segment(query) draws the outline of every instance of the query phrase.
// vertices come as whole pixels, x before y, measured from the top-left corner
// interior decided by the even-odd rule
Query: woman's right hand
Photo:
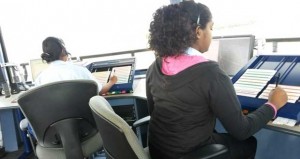
[[[287,94],[285,90],[278,86],[279,87],[277,87],[271,91],[269,95],[268,102],[269,102],[275,105],[277,109],[277,110],[284,106],[287,102],[288,98]]]
[[[114,75],[110,77],[109,82],[109,83],[113,84],[117,83],[118,79],[117,76]]]

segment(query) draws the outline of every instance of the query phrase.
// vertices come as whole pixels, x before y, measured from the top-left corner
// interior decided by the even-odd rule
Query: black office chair
[[[90,98],[98,94],[97,85],[96,83],[90,80],[70,80],[68,81],[54,82],[34,88],[20,95],[18,102],[23,113],[28,120],[35,134],[37,140],[36,153],[38,158],[45,159],[83,159],[84,157],[88,157],[102,148],[102,140],[95,123],[92,113],[88,104]]]
[[[92,110],[98,128],[103,139],[103,146],[107,156],[107,159],[141,159],[151,159],[147,148],[144,149],[129,125],[119,116],[115,113],[106,99],[100,96],[96,96],[91,98],[89,104]],[[227,154],[228,150],[224,145],[216,144],[212,144],[196,150],[182,157],[181,159],[222,159],[227,158]],[[141,126],[151,118],[149,116],[139,120],[132,125],[136,126]]]

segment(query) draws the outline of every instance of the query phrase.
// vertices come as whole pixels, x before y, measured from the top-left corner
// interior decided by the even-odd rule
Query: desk
[[[17,151],[18,149],[18,142],[20,139],[18,123],[17,116],[18,109],[19,107],[17,102],[11,102],[15,100],[16,100],[21,93],[17,94],[15,94],[7,98],[3,97],[5,96],[0,96],[0,121],[2,134],[3,142],[6,151],[9,152]],[[134,89],[135,89],[134,93],[118,95],[108,96],[106,96],[107,99],[118,103],[122,102],[122,99],[126,100],[127,99],[134,99],[134,101],[133,101],[135,105],[139,105],[139,99],[146,101],[145,84],[145,80],[139,81],[141,80],[136,80],[134,83]],[[140,114],[137,117],[138,119],[143,117],[145,113],[144,111],[148,112],[147,111],[147,108],[143,108],[139,107],[141,108],[136,109],[136,114]],[[121,99],[121,101],[117,101]]]
[[[146,81],[143,77],[143,79],[136,79],[133,84],[133,88],[134,92],[133,93],[125,94],[121,94],[115,95],[105,96],[106,99],[114,99],[126,97],[138,98],[139,99],[147,100],[146,91],[145,92],[146,85]]]
[[[293,159],[299,159],[300,153],[298,147],[300,144],[300,126],[288,127],[290,126],[278,125],[274,124],[270,121],[266,126],[254,135],[258,141],[258,145],[255,159],[269,159],[267,158],[278,159],[286,158]],[[121,99],[125,99],[132,98],[146,101],[147,97],[146,98],[145,85],[145,79],[139,79],[135,84],[134,89],[134,93],[130,94],[119,95],[107,96],[106,98],[111,104],[115,105],[119,103],[123,103]],[[219,132],[223,132],[224,130],[217,129],[222,127],[218,121],[216,128]],[[137,108],[141,106],[137,104]],[[143,105],[142,108],[146,108]]]
[[[114,95],[104,96],[110,104],[117,114],[118,114],[123,118],[129,123],[129,125],[133,123],[135,121],[149,115],[148,110],[146,97],[145,84],[145,79],[135,79],[134,83],[133,84],[133,88],[134,92],[133,93],[125,94],[120,94]],[[142,146],[147,146],[147,127],[140,127],[136,129],[137,133],[136,133],[139,140],[144,145]],[[131,113],[132,115],[129,114]]]
[[[255,135],[258,139],[258,145],[259,145],[256,159],[265,158],[273,158],[279,159],[283,156],[286,158],[287,155],[290,159],[294,157],[296,159],[300,157],[300,151],[296,150],[300,144],[300,126],[291,127],[279,125],[275,125],[269,122],[266,127]],[[1,96],[0,99],[0,114],[1,124],[3,136],[4,146],[8,152],[18,150],[17,139],[17,131],[18,129],[15,125],[14,116],[16,111],[18,107],[17,103],[11,103],[12,100],[17,99],[18,94],[8,98]],[[108,101],[112,103],[112,106],[125,102],[131,102],[135,104],[136,110],[137,119],[144,117],[147,113],[146,98],[147,100],[145,89],[145,79],[139,79],[134,81],[134,93],[106,96],[105,97]],[[143,104],[139,104],[140,101]]]
[[[276,131],[288,134],[294,135],[300,137],[300,125],[292,126],[294,127],[283,125],[273,124],[270,120],[270,123],[269,121],[265,128],[268,129],[275,131]]]
[[[106,99],[110,100],[114,99],[127,98],[129,97],[143,100],[147,100],[145,88],[146,86],[145,79],[140,79],[136,81],[134,88],[134,93],[130,94],[118,95],[109,96],[105,97]],[[293,135],[300,136],[300,127],[299,125],[291,127],[289,126],[273,124],[270,120],[268,123],[265,128],[268,129],[285,133]]]
[[[17,124],[15,119],[17,114],[18,108],[18,103],[12,103],[13,100],[18,99],[16,98],[20,95],[19,94],[15,94],[8,98],[3,97],[5,96],[0,96],[0,121],[2,134],[3,142],[4,147],[7,152],[10,152],[18,150],[19,128],[15,125]]]

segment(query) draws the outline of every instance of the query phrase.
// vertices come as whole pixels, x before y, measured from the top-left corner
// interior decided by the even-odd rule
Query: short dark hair
[[[48,37],[42,42],[42,46],[43,52],[40,57],[48,63],[59,59],[62,53],[67,54],[68,54],[64,46],[64,44],[63,40],[55,37]]]
[[[159,8],[153,15],[153,20],[150,24],[150,28],[149,30],[150,34],[148,42],[150,46],[150,49],[154,50],[157,56],[162,57],[179,55],[183,53],[189,47],[194,43],[196,39],[196,35],[195,30],[198,26],[202,29],[206,28],[208,22],[212,21],[212,15],[208,7],[200,3],[196,3],[193,1],[184,1],[178,4],[172,4]]]

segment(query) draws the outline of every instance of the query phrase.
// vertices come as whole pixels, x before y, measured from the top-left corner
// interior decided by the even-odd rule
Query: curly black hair
[[[153,20],[150,24],[150,28],[149,30],[150,34],[148,42],[151,49],[155,51],[156,56],[162,57],[179,55],[181,54],[196,41],[196,34],[195,30],[198,26],[202,29],[206,28],[208,22],[212,21],[212,15],[208,7],[200,3],[196,3],[193,1],[184,1],[178,4],[172,4],[159,8],[153,15]]]

